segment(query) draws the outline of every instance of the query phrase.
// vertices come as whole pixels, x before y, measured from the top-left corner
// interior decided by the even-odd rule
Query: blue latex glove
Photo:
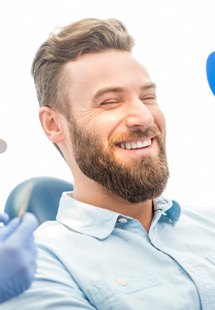
[[[4,302],[20,294],[30,286],[34,276],[36,269],[36,248],[34,243],[33,232],[38,225],[37,219],[34,215],[30,213],[26,213],[21,220],[18,218],[13,219],[5,226],[0,229],[0,303]]]
[[[4,213],[0,213],[0,223],[7,224],[9,222],[9,218],[8,214]]]

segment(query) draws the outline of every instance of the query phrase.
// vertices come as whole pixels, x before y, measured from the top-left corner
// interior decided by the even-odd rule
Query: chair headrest
[[[25,198],[26,192],[26,188],[28,188],[31,183],[31,191],[29,197],[27,210],[25,211],[32,212],[38,219],[39,223],[49,220],[55,220],[59,204],[60,197],[64,191],[72,191],[73,187],[72,183],[58,178],[46,176],[40,176],[25,180],[17,185],[10,193],[6,201],[4,211],[12,218],[18,216],[19,212],[22,207],[22,202]]]

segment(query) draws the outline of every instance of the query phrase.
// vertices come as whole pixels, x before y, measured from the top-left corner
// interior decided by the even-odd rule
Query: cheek
[[[160,109],[156,109],[158,110],[153,111],[153,115],[155,124],[156,124],[162,133],[163,134],[167,133],[166,132],[166,122],[165,117],[163,113]]]
[[[89,121],[88,126],[89,130],[100,137],[103,137],[105,143],[106,143],[108,139],[112,136],[115,131],[119,126],[120,122],[121,124],[122,118],[120,114],[116,112],[108,113],[106,111],[106,113],[98,115],[97,117]]]

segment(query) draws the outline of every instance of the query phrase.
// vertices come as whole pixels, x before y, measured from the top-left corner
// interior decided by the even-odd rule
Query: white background
[[[55,28],[85,17],[93,17],[106,18],[114,17],[122,20],[136,40],[136,47],[135,51],[147,68],[152,78],[158,86],[158,95],[159,103],[166,115],[168,132],[167,139],[167,147],[171,176],[165,194],[168,198],[173,198],[182,203],[212,208],[215,204],[214,176],[215,172],[215,98],[209,88],[206,78],[205,65],[207,57],[215,48],[215,0],[206,0],[202,1],[196,0],[134,0],[130,1],[110,0],[106,1],[98,0],[9,0],[0,2],[0,80],[1,84],[0,93],[0,138],[7,140],[8,148],[6,152],[0,155],[0,210],[3,209],[6,198],[10,191],[18,182],[33,176],[50,175],[72,181],[72,176],[69,169],[53,146],[45,136],[40,126],[38,118],[38,104],[30,71],[32,61],[38,47]]]

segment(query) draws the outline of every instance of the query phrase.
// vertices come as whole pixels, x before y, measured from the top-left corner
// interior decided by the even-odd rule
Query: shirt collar
[[[70,229],[79,232],[83,234],[88,235],[95,237],[99,239],[104,239],[108,237],[112,232],[115,226],[119,214],[109,210],[93,206],[79,201],[75,199],[71,196],[69,192],[64,192],[61,197],[58,211],[56,219]]]
[[[179,204],[179,203],[174,200],[169,200],[161,196],[153,200],[154,204],[154,211],[155,217],[158,221],[162,215],[168,217],[171,223],[174,225],[176,224],[180,217],[181,212],[181,208]]]
[[[64,192],[61,197],[58,211],[56,220],[66,226],[70,229],[86,235],[92,236],[102,240],[108,237],[112,232],[116,225],[117,219],[122,216],[121,214],[105,209],[93,206],[79,201],[73,198],[69,192]],[[153,200],[154,210],[155,217],[157,222],[159,218],[163,215],[167,216],[173,224],[177,221],[180,215],[180,208],[179,204],[174,201],[168,200],[162,197],[160,197]],[[131,219],[130,216],[126,218]]]

